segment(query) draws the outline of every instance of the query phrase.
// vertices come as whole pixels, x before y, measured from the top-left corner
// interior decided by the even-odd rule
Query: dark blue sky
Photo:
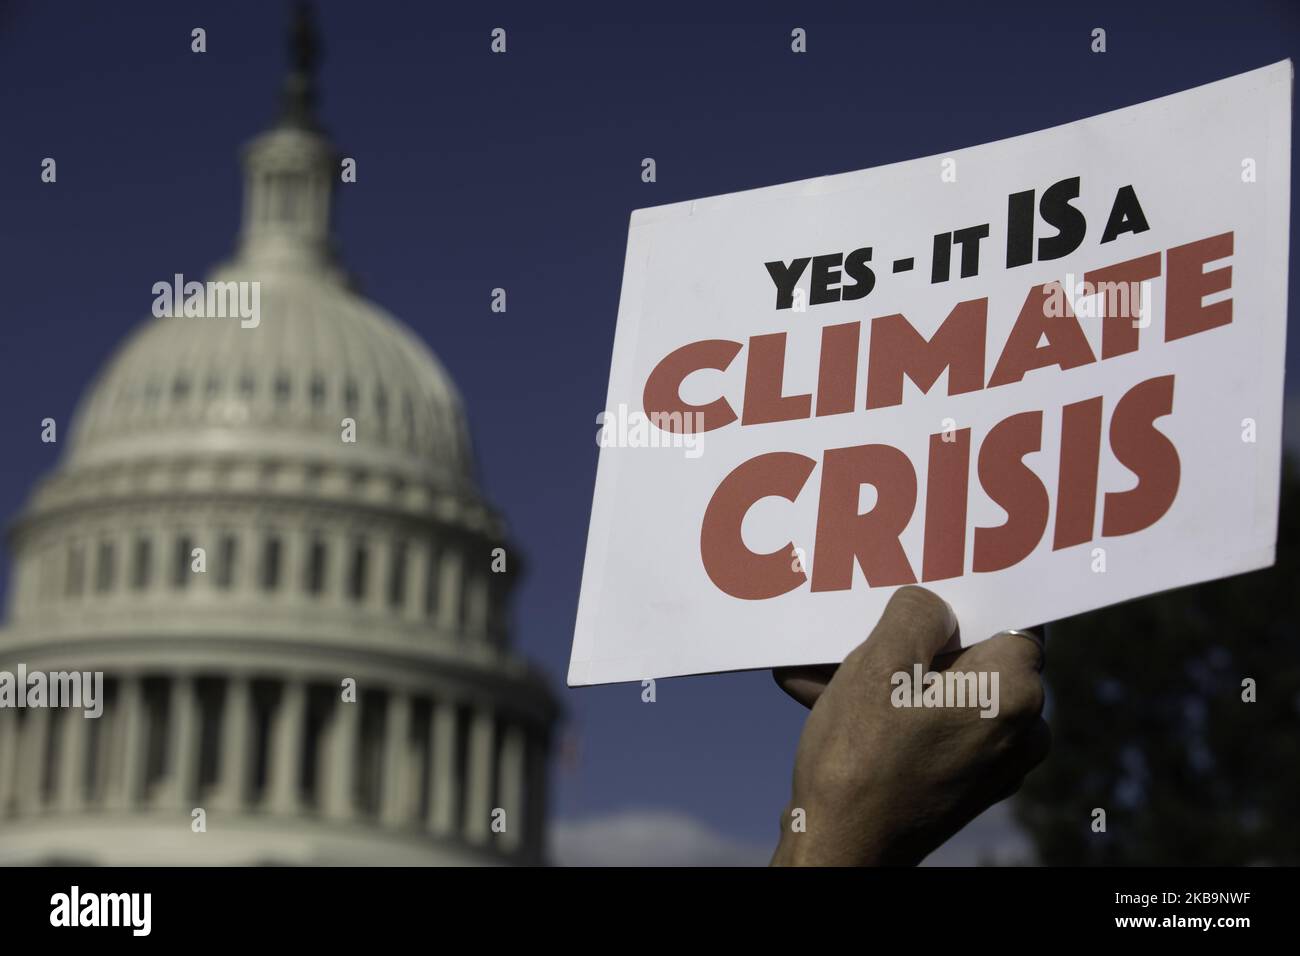
[[[605,4],[587,11],[553,5],[367,3],[323,3],[322,116],[342,152],[358,159],[359,182],[342,188],[337,224],[343,256],[369,296],[411,325],[439,353],[464,392],[487,492],[510,520],[531,568],[517,604],[517,641],[562,687],[579,587],[597,453],[594,418],[604,402],[629,211],[635,208],[882,164],[990,141],[1108,111],[1300,54],[1300,3],[1272,2],[1134,4],[780,4]],[[200,274],[231,251],[240,205],[236,148],[273,119],[284,62],[284,11],[270,2],[0,3],[0,260],[4,282],[0,513],[14,516],[36,477],[54,466],[58,448],[39,443],[38,422],[49,415],[66,424],[83,387],[127,330],[149,313],[152,282],[176,272]],[[561,817],[588,816],[623,807],[674,807],[748,843],[772,841],[803,713],[763,673],[660,681],[656,705],[642,704],[638,685],[560,691],[578,747],[578,759],[555,767],[555,807]],[[808,54],[791,54],[788,35],[795,25],[808,30]],[[489,31],[507,28],[509,53],[489,53]],[[58,184],[39,183],[40,160],[57,158]],[[508,313],[489,311],[491,288],[508,289]],[[190,53],[190,29],[207,29],[208,53]],[[1108,53],[1090,53],[1090,31],[1107,29]],[[641,183],[640,161],[657,161],[658,183]],[[1292,334],[1287,364],[1294,369],[1299,336]]]

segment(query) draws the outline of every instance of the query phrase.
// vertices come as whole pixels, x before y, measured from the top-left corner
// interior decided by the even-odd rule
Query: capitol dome
[[[68,465],[80,468],[137,460],[164,446],[170,456],[216,450],[257,455],[270,454],[345,465],[356,456],[339,439],[341,420],[349,417],[368,426],[361,438],[368,462],[408,481],[427,482],[445,491],[473,494],[472,456],[459,395],[445,370],[424,344],[396,320],[337,281],[313,274],[268,270],[255,261],[238,261],[216,272],[211,281],[259,282],[260,322],[256,330],[242,327],[238,319],[152,318],[135,332],[106,366],[76,413]]]
[[[505,524],[479,491],[461,399],[447,371],[412,331],[357,293],[335,255],[329,222],[340,159],[315,119],[312,75],[316,53],[310,23],[297,20],[280,121],[246,147],[243,224],[234,255],[204,279],[257,305],[252,315],[154,315],[129,336],[80,401],[60,466],[38,484],[10,531],[11,574],[6,627],[0,634],[0,672],[103,672],[106,700],[101,718],[74,708],[0,707],[0,863],[211,864],[523,864],[543,862],[547,756],[557,706],[547,683],[510,646],[508,600],[520,567]]]

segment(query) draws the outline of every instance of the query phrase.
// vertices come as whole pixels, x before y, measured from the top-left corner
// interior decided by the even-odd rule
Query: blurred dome
[[[170,458],[266,456],[323,465],[355,464],[363,454],[365,467],[473,498],[472,454],[460,397],[445,370],[425,344],[399,322],[355,293],[335,257],[331,235],[332,198],[342,168],[331,142],[316,125],[309,88],[290,85],[281,121],[254,139],[243,151],[245,192],[241,234],[235,258],[209,275],[204,289],[223,284],[217,316],[155,316],[131,335],[95,381],[76,414],[68,465],[73,468],[152,458],[163,447]],[[194,276],[166,276],[178,298],[188,298]],[[343,419],[355,421],[355,442],[342,441]]]
[[[9,617],[0,635],[0,668],[100,674],[102,711],[92,718],[74,708],[0,709],[0,864],[74,862],[102,864],[535,864],[543,861],[547,754],[557,706],[546,682],[511,646],[509,599],[520,565],[503,521],[477,489],[462,401],[443,366],[413,332],[356,293],[333,254],[331,200],[345,170],[313,111],[316,41],[308,15],[299,7],[291,36],[292,65],[278,122],[245,148],[243,222],[235,256],[207,276],[158,276],[153,313],[105,365],[78,405],[65,458],[38,485],[12,527]],[[191,811],[209,805],[220,813],[219,836],[192,838]]]
[[[320,273],[259,268],[256,262],[237,262],[212,274],[211,281],[259,282],[260,324],[245,329],[238,318],[153,317],[133,333],[106,365],[81,402],[75,418],[68,467],[95,466],[150,457],[165,449],[169,458],[210,454],[306,459],[324,464],[345,463],[364,454],[366,465],[453,490],[473,487],[472,456],[460,398],[448,375],[431,351],[400,323],[338,282],[322,280]],[[341,442],[341,423],[346,417],[356,421],[360,439],[355,445]]]

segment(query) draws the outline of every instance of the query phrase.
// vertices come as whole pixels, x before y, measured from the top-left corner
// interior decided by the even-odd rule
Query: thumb
[[[845,663],[850,665],[871,646],[900,666],[909,666],[914,663],[930,664],[935,657],[958,632],[955,616],[948,604],[932,592],[916,586],[906,586],[894,592],[872,634],[846,658]],[[793,699],[811,709],[824,692],[838,665],[808,665],[776,668],[771,672],[777,684]]]
[[[772,671],[775,681],[785,693],[810,710],[824,691],[838,665],[810,665],[776,668]]]
[[[874,655],[882,655],[888,663],[904,667],[918,663],[929,665],[935,657],[958,633],[958,623],[950,605],[928,589],[910,585],[898,589],[891,597],[879,621],[865,642],[849,655],[850,659],[869,651]]]

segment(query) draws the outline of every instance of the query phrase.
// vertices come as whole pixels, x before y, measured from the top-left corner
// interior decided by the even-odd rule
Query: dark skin
[[[771,865],[915,865],[991,805],[1015,793],[1028,772],[1047,756],[1051,735],[1043,718],[1043,642],[1030,632],[1004,633],[964,649],[952,651],[958,624],[946,602],[921,587],[908,586],[896,591],[869,637],[837,667],[785,668],[773,672],[779,686],[810,710],[796,753],[791,800],[782,815],[781,834]],[[900,708],[891,704],[891,674],[911,671],[916,662],[933,671],[996,672],[999,676],[998,716],[985,719],[976,707]]]

